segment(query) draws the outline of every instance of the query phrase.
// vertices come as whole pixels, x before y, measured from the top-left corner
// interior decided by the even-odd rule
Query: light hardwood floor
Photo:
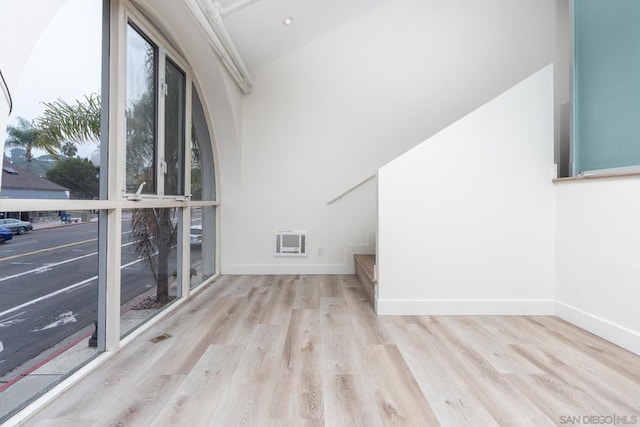
[[[557,425],[586,416],[617,416],[640,422],[640,358],[554,317],[508,316],[376,316],[355,276],[224,276],[125,348],[26,423],[41,426],[224,426],[247,425],[272,426],[428,426]],[[166,332],[172,337],[153,344],[152,339]]]

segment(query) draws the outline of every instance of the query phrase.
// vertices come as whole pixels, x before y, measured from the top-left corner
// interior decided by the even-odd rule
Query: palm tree
[[[67,141],[62,145],[61,150],[62,154],[67,157],[70,158],[74,157],[77,153],[78,150],[76,144],[70,141]]]
[[[9,147],[19,147],[25,149],[26,166],[30,171],[33,157],[32,149],[42,149],[52,155],[56,155],[56,149],[60,147],[58,142],[47,138],[43,138],[43,134],[40,128],[36,126],[31,122],[21,117],[17,117],[18,122],[17,126],[7,126],[8,137],[5,144]]]
[[[95,93],[84,97],[84,101],[76,100],[74,104],[69,104],[64,101],[59,99],[51,103],[43,103],[46,107],[43,115],[35,120],[35,124],[41,132],[40,138],[47,143],[61,147],[64,142],[85,144],[88,141],[99,143],[100,139],[101,100],[99,95]]]

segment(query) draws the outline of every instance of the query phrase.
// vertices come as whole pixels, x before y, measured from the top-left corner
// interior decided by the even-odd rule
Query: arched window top
[[[194,86],[192,89],[192,128],[191,151],[191,199],[201,201],[201,200],[212,201],[216,199],[216,191],[215,170],[210,133],[207,124],[205,113],[201,101]]]

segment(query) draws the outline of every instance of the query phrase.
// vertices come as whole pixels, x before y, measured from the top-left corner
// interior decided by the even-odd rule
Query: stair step
[[[375,288],[375,283],[376,283],[374,270],[375,268],[376,259],[375,255],[358,254],[354,256],[356,268],[356,274],[359,278],[363,286],[371,301],[374,302]]]

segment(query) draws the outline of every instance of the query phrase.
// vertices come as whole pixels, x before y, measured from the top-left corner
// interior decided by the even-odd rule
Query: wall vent
[[[281,230],[275,230],[275,237],[274,256],[281,256],[306,257],[307,253],[306,247],[307,243],[307,231]]]

